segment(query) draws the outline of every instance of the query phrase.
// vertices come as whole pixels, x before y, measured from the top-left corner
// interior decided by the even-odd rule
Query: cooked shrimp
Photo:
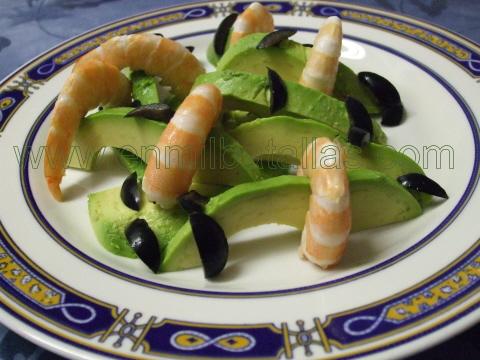
[[[107,41],[94,50],[84,56],[87,58],[101,60],[120,69],[128,67],[133,70],[144,70],[147,74],[161,77],[165,84],[171,86],[174,93],[183,98],[188,94],[197,76],[205,72],[204,67],[192,53],[178,42],[150,33],[140,33],[142,34],[125,35],[115,37]]]
[[[252,33],[261,32],[270,32],[274,31],[274,24],[272,15],[267,9],[258,2],[254,2],[247,7],[237,18],[233,25],[233,29],[230,40],[230,44],[232,45],[242,38]]]
[[[338,67],[342,43],[342,26],[341,21],[338,17],[334,16],[328,18],[320,29],[315,39],[313,47],[309,57],[300,78],[299,83],[307,87],[318,90],[330,95],[334,88]]]
[[[51,124],[48,135],[45,149],[46,153],[44,159],[44,175],[49,189],[54,198],[60,201],[62,197],[60,183],[65,171],[65,166],[67,162],[74,137],[81,120],[89,110],[100,105],[110,105],[114,106],[126,104],[130,101],[131,93],[129,80],[115,67],[97,60],[87,61],[80,60],[74,67],[59,95],[52,113]]]
[[[44,174],[51,193],[57,200],[61,200],[60,183],[64,173],[64,168],[69,156],[70,148],[81,118],[92,108],[105,103],[112,105],[129,104],[130,88],[129,82],[119,71],[129,66],[132,70],[144,70],[149,74],[161,77],[167,85],[171,86],[174,93],[181,97],[186,96],[190,90],[196,77],[204,72],[204,68],[191,52],[177,42],[152,34],[146,34],[125,35],[112,38],[82,57],[74,68],[56,103],[52,117],[52,122],[47,141],[48,156],[45,157],[45,170]]]
[[[351,228],[351,214],[349,192],[349,184],[344,161],[344,152],[340,145],[325,138],[318,138],[309,145],[302,158],[302,163],[298,170],[297,175],[310,177],[312,192],[309,203],[309,210],[306,215],[305,225],[302,234],[301,244],[299,250],[300,255],[323,268],[331,266],[339,262],[345,250],[349,233]]]
[[[204,84],[197,87],[188,95],[180,106],[162,134],[155,150],[149,157],[143,180],[142,188],[146,194],[148,200],[155,202],[163,208],[170,208],[175,205],[177,197],[188,191],[197,168],[206,139],[211,129],[217,120],[221,112],[223,99],[220,90],[213,84]]]

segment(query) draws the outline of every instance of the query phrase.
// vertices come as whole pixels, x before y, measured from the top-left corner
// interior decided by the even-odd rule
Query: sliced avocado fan
[[[205,208],[205,213],[212,217],[221,225],[227,237],[241,230],[258,225],[273,223],[289,225],[299,230],[303,229],[305,217],[309,205],[310,187],[309,179],[305,177],[285,175],[253,183],[239,185],[211,199]],[[411,193],[394,180],[380,173],[369,170],[353,170],[349,172],[352,219],[352,232],[373,228],[384,225],[407,220],[419,216],[422,212],[422,208]],[[160,267],[160,272],[176,271],[199,266],[201,263],[190,225],[187,221],[169,243],[165,249],[163,261]]]
[[[207,83],[213,83],[222,91],[225,111],[241,110],[256,114],[259,118],[271,116],[269,109],[270,103],[270,93],[267,77],[251,73],[228,70],[213,72],[201,75],[197,79],[195,85]],[[303,86],[294,82],[284,81],[288,96],[285,106],[274,114],[310,119],[325,123],[337,129],[346,136],[350,127],[350,120],[344,102],[329,96],[321,92]],[[377,122],[373,120],[373,141],[379,143],[386,143],[386,136]]]
[[[255,48],[267,33],[256,33],[247,36],[239,40],[235,45],[228,48],[217,64],[217,70],[231,70],[254,73],[265,76],[267,75],[267,67],[273,69],[286,81],[298,82],[312,48],[306,47],[299,43],[292,40],[285,40],[276,46],[262,49]],[[344,64],[340,62],[337,73],[337,76],[333,96],[343,101],[348,95],[360,100],[371,114],[380,114],[380,109],[375,98],[369,89],[364,86],[358,79],[354,71]]]
[[[167,124],[153,120],[137,117],[124,117],[133,108],[109,108],[90,115],[83,119],[76,136],[74,150],[70,159],[76,159],[79,152],[89,159],[82,163],[70,161],[69,166],[74,168],[91,169],[100,150],[106,147],[112,147],[128,151],[129,154],[121,150],[121,160],[123,164],[140,174],[143,172],[144,163],[155,145]],[[211,132],[207,140],[205,149],[202,154],[199,169],[196,175],[195,182],[223,185],[231,185],[258,180],[262,177],[261,170],[238,142],[221,128],[216,126]],[[135,158],[140,158],[142,162],[138,162]]]
[[[164,253],[164,259],[160,271],[174,271],[199,266],[200,261],[186,213],[177,207],[172,210],[164,210],[144,200],[139,212],[135,212],[124,205],[120,198],[120,188],[115,188],[89,195],[89,215],[98,240],[108,250],[120,256],[134,257],[124,234],[125,227],[137,217],[145,218],[159,239],[160,247]],[[303,228],[305,215],[309,205],[310,183],[307,177],[284,175],[268,179],[235,186],[210,199],[204,211],[216,220],[222,227],[228,236],[246,228],[258,225],[273,223],[289,225],[301,230]],[[349,174],[350,185],[353,231],[363,230],[410,219],[421,214],[422,209],[414,197],[396,181],[381,173],[369,170],[351,170]]]

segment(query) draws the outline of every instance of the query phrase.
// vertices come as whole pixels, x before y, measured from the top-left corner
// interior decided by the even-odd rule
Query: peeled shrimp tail
[[[351,227],[351,215],[349,189],[349,183],[344,163],[345,157],[343,150],[339,144],[333,142],[326,138],[318,138],[309,145],[302,158],[302,163],[297,174],[308,176],[310,180],[312,193],[310,197],[309,211],[307,212],[299,253],[303,257],[323,268],[331,266],[339,262],[345,250]],[[329,161],[325,161],[327,156]]]
[[[222,107],[222,95],[218,88],[211,84],[205,84],[197,87],[188,95],[180,106],[162,134],[155,150],[150,155],[144,177],[142,187],[146,194],[148,200],[155,202],[163,208],[172,208],[176,203],[177,197],[188,191],[200,160],[201,152],[204,146],[208,134],[220,115]]]
[[[143,70],[149,75],[158,76],[162,78],[162,84],[171,86],[174,93],[182,98],[188,94],[196,78],[205,71],[204,67],[196,57],[187,49],[178,42],[150,33],[142,33],[138,34],[118,36],[111,39],[102,44],[96,49],[85,55],[89,59],[95,59],[100,60],[121,70],[128,67],[132,70]]]
[[[44,175],[49,189],[54,198],[60,201],[62,197],[60,185],[70,153],[70,149],[81,119],[85,116],[89,110],[99,105],[117,105],[128,104],[130,97],[130,85],[128,79],[115,67],[97,60],[87,61],[81,59],[75,66],[59,95],[52,113],[51,124],[45,148],[44,167]]]
[[[318,90],[327,94],[331,95],[333,91],[337,73],[342,43],[342,27],[341,20],[337,17],[329,17],[320,29],[317,35],[311,52],[300,78],[299,83],[307,87]]]
[[[254,2],[247,7],[242,14],[239,15],[233,25],[233,30],[230,39],[230,44],[232,45],[239,41],[242,38],[250,34],[260,32],[270,32],[274,31],[274,26],[273,17],[269,11],[264,6],[257,2]]]

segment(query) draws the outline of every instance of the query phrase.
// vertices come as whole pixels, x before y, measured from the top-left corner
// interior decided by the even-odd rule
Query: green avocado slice
[[[349,143],[342,137],[339,131],[325,124],[309,119],[302,119],[285,116],[274,116],[276,117],[263,118],[242,124],[235,128],[230,133],[244,148],[255,161],[267,160],[290,164],[299,164],[302,156],[308,144],[318,137],[336,138],[343,146],[346,152],[348,169],[368,169],[378,171],[395,179],[401,175],[412,172],[424,174],[422,168],[409,157],[396,151],[390,146],[373,143],[369,143],[365,148],[360,148]]]
[[[270,67],[281,75],[282,79],[294,82],[298,81],[309,55],[310,49],[292,40],[284,40],[275,46],[263,49],[256,48],[259,43],[268,33],[254,33],[240,39],[235,45],[228,48],[217,64],[217,71],[228,70],[232,70],[245,72],[249,72],[261,75],[267,75],[266,67]]]
[[[120,187],[107,190],[88,195],[88,205],[90,220],[94,231],[98,240],[103,247],[114,254],[135,259],[136,255],[129,245],[124,233],[125,229],[131,222],[137,218],[142,218],[146,220],[158,239],[161,250],[165,248],[170,239],[175,235],[178,230],[187,220],[187,214],[181,209],[177,207],[171,210],[165,210],[144,199],[142,193],[142,203],[140,211],[134,211],[124,205],[120,197]]]
[[[130,77],[132,84],[132,95],[133,99],[137,100],[143,105],[159,103],[163,100],[160,95],[158,87],[159,83],[156,77],[147,74],[143,71],[133,71]]]
[[[323,123],[309,119],[301,119],[284,116],[267,117],[244,123],[231,130],[230,134],[237,140],[255,161],[272,161],[295,165],[300,163],[301,157],[308,144],[318,137],[336,138],[344,147],[347,157],[347,166],[348,170],[361,169],[368,169],[381,172],[394,179],[408,173],[417,173],[424,174],[423,170],[417,163],[407,156],[397,151],[391,146],[374,143],[370,143],[362,149],[347,142],[339,131]],[[415,193],[416,198],[424,207],[428,205],[432,199],[431,195],[423,193]]]
[[[174,109],[177,109],[182,99],[172,93],[170,86],[162,84],[161,78],[152,75],[148,75],[143,71],[138,70],[131,73],[130,77],[132,85],[132,95],[133,99],[139,101],[141,105],[145,105],[161,103],[167,104]]]
[[[144,163],[167,124],[148,119],[136,117],[124,117],[133,108],[109,108],[88,116],[83,120],[77,133],[69,164],[70,167],[88,169],[93,167],[97,154],[102,148],[111,147],[121,149],[122,157],[121,161],[129,169],[142,173],[142,164],[135,160],[139,157]],[[202,158],[199,169],[194,179],[195,182],[225,185],[234,185],[245,182],[256,181],[262,177],[261,170],[238,142],[220,127],[213,128],[206,143],[206,147],[202,154]],[[130,159],[126,158],[125,150],[132,154]]]
[[[219,55],[216,53],[213,44],[213,42],[211,42],[208,47],[207,50],[207,58],[208,62],[214,66],[216,66],[218,63],[220,59]]]
[[[142,178],[144,175],[146,164],[143,160],[134,154],[126,150],[114,148],[114,150],[121,164],[127,169],[129,173],[136,173],[138,178]]]
[[[217,65],[217,70],[232,70],[253,73],[266,76],[268,67],[274,70],[285,80],[294,82],[298,82],[311,50],[299,43],[291,40],[285,40],[276,46],[263,49],[255,48],[267,33],[256,33],[247,36],[241,39],[233,46],[228,49],[219,61]],[[336,81],[333,96],[341,100],[345,99],[347,95],[352,96],[361,101],[371,114],[378,114],[380,111],[376,100],[370,90],[360,83],[354,71],[344,64],[340,63],[338,68]]]
[[[251,112],[261,117],[269,117],[269,97],[268,80],[265,76],[249,73],[228,70],[224,71],[218,71],[201,75],[197,79],[195,85],[206,83],[213,83],[221,90],[224,102],[224,110],[241,110]],[[275,115],[285,115],[311,119],[323,122],[339,130],[346,135],[350,127],[350,120],[344,102],[331,97],[315,90],[307,88],[293,82],[285,81],[288,94],[288,99],[285,107],[278,111]],[[386,143],[386,137],[379,125],[374,120],[374,141],[380,143]]]
[[[298,229],[303,229],[305,215],[308,209],[310,190],[309,179],[305,177],[286,175],[257,182],[239,185],[211,199],[205,208],[206,214],[210,215],[223,227],[227,237],[243,229],[263,224],[275,223],[289,225]],[[363,230],[410,219],[422,214],[422,209],[415,197],[394,180],[387,176],[378,172],[367,170],[351,170],[349,174],[351,198],[352,220],[352,231]],[[191,230],[190,224],[186,222],[165,248],[164,259],[160,268],[161,272],[175,271],[195,267],[201,264],[196,245]]]
[[[124,116],[134,108],[127,107],[116,107],[102,110],[87,116],[81,122],[72,147],[68,164],[69,167],[88,171],[92,170],[99,154],[106,147],[112,147],[126,150],[141,158],[142,153],[142,146],[146,152],[146,146],[155,145],[167,124],[138,117],[126,117]]]
[[[89,195],[88,206],[91,223],[98,240],[107,250],[117,255],[133,258],[137,257],[129,246],[124,234],[126,226],[138,217],[146,219],[159,240],[160,248],[165,251],[164,261],[160,271],[175,271],[200,265],[198,255],[185,212],[177,207],[171,210],[164,210],[157,206],[142,199],[140,212],[133,211],[124,205],[120,197],[120,188],[114,188]],[[309,180],[305,177],[283,175],[265,180],[238,185],[227,190],[225,187],[199,184],[191,186],[205,196],[219,195],[211,198],[205,209],[206,213],[215,218],[223,228],[228,236],[248,227],[271,223],[286,224],[301,230],[304,224],[304,220],[310,194]],[[378,172],[366,170],[350,170],[349,174],[353,225],[352,231],[358,231],[410,219],[421,214],[422,210],[415,198],[397,182]]]
[[[90,220],[96,236],[101,245],[107,250],[117,255],[132,258],[136,258],[137,256],[130,246],[124,234],[126,228],[131,222],[137,218],[142,218],[148,221],[159,242],[160,249],[164,249],[169,241],[174,237],[176,233],[185,223],[188,219],[187,213],[178,207],[169,210],[165,210],[146,200],[142,191],[142,197],[141,206],[139,211],[135,211],[125,206],[120,197],[120,187],[110,189],[88,195],[88,207]],[[190,190],[195,190],[204,196],[212,197],[226,191],[228,187],[220,185],[203,184],[193,183]]]
[[[262,173],[260,169],[251,157],[233,137],[219,127],[212,128],[212,130],[206,143],[206,147],[202,159],[202,166],[197,172],[194,178],[194,182],[206,184],[237,185],[245,182],[256,181],[262,178]]]

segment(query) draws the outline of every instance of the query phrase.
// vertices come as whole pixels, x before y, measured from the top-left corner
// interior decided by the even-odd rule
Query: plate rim
[[[120,19],[97,27],[87,31],[77,36],[67,40],[51,48],[15,70],[4,79],[0,83],[3,84],[9,81],[27,67],[53,51],[60,48],[85,36],[90,35],[97,31],[122,22],[158,12],[162,12],[168,10],[186,8],[216,2],[226,2],[224,1],[212,1],[206,2],[195,2],[174,6],[156,9]],[[366,6],[360,6],[338,2],[339,3],[330,3],[339,6],[343,5],[347,7],[371,10],[373,12],[385,14],[390,16],[411,19],[422,24],[426,24],[436,29],[440,29],[448,34],[458,36],[464,41],[468,42],[477,47],[480,46],[468,38],[442,27],[417,18],[398,14],[394,12],[385,11]],[[464,316],[454,322],[464,322],[468,319],[468,316]],[[439,331],[435,331],[438,340],[437,343],[442,339],[438,339]],[[472,324],[476,321],[473,317],[470,317]],[[331,2],[319,1],[314,3],[329,3]],[[46,345],[42,342],[42,346],[47,347],[51,347]],[[480,304],[477,304],[474,310],[478,308]],[[447,331],[445,331],[445,337],[448,336]],[[465,328],[469,326],[468,324],[464,324]],[[65,342],[59,341],[60,345]],[[59,349],[53,349],[53,351],[57,351]],[[25,337],[30,338],[27,334]],[[448,330],[448,326],[444,328]],[[383,351],[382,349],[377,351]],[[3,308],[1,311],[4,312]]]

